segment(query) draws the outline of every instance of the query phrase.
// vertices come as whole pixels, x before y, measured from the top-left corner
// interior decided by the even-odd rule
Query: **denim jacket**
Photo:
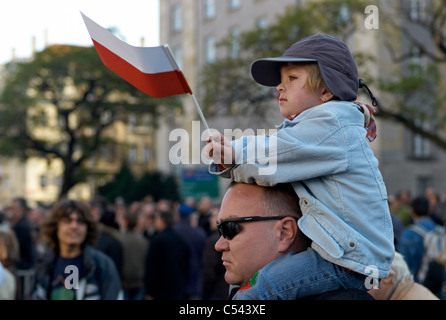
[[[236,155],[236,164],[222,172],[215,163],[210,163],[209,172],[238,182],[253,183],[264,186],[270,186],[280,183],[291,183],[299,197],[303,216],[298,222],[300,228],[312,241],[312,248],[328,261],[373,278],[385,278],[389,275],[390,266],[394,256],[393,229],[387,199],[387,191],[378,167],[378,162],[365,138],[364,117],[358,106],[351,102],[341,101],[331,101],[304,111],[292,120],[286,119],[278,128],[277,132],[268,136],[245,136],[232,142]],[[276,170],[261,170],[277,162]]]

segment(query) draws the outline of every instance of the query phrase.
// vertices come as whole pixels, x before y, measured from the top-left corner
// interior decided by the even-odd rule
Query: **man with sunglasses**
[[[231,285],[242,286],[241,290],[248,288],[252,285],[258,271],[271,262],[289,253],[306,250],[310,244],[309,240],[299,229],[296,221],[302,216],[299,205],[299,199],[289,184],[280,184],[273,187],[262,187],[254,184],[232,183],[224,196],[217,219],[217,226],[221,236],[214,246],[216,250],[222,252],[222,261],[226,269],[225,280]]]
[[[226,269],[225,278],[226,282],[239,291],[248,290],[254,284],[260,272],[275,265],[276,273],[269,278],[268,285],[275,286],[281,282],[289,281],[290,274],[287,270],[289,266],[286,262],[287,257],[305,251],[308,255],[317,254],[310,246],[311,242],[299,229],[297,222],[302,215],[299,204],[299,199],[290,184],[280,184],[270,187],[266,187],[250,184],[232,182],[223,199],[217,219],[217,227],[221,236],[215,245],[215,249],[222,253],[222,261]],[[307,299],[371,299],[370,295],[362,291],[342,289],[320,295],[310,297]],[[230,298],[234,296],[237,291],[231,289]],[[305,266],[301,266],[304,273]]]

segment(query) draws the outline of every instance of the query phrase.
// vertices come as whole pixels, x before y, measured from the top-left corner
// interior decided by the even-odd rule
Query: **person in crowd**
[[[405,227],[412,223],[411,216],[411,208],[410,204],[412,200],[410,194],[407,190],[402,190],[398,191],[394,198],[392,202],[392,206],[391,210],[395,216],[396,216],[400,219],[404,226]]]
[[[9,230],[10,228],[10,224],[8,219],[8,215],[6,211],[1,206],[0,211],[0,230]]]
[[[381,280],[379,288],[373,288],[368,291],[376,300],[438,300],[440,299],[428,289],[422,285],[414,281],[413,275],[410,271],[404,258],[399,252],[396,252],[391,267],[389,275],[387,278]]]
[[[36,250],[33,237],[33,232],[32,225],[27,216],[29,209],[25,199],[21,197],[17,197],[12,200],[9,208],[10,212],[10,224],[16,235],[19,243],[19,248],[20,256],[19,260],[16,265],[17,269],[31,269],[35,266],[36,260]]]
[[[98,236],[98,225],[92,215],[89,207],[84,202],[67,199],[62,199],[53,206],[48,217],[42,225],[42,232],[43,238],[49,248],[42,257],[38,264],[35,282],[33,288],[32,299],[37,300],[119,300],[123,299],[120,274],[111,258],[93,246]]]
[[[221,258],[226,271],[224,278],[231,287],[230,299],[234,298],[236,294],[251,289],[264,271],[268,274],[268,285],[274,288],[281,287],[289,283],[293,274],[289,272],[288,256],[303,253],[312,259],[317,259],[317,253],[310,246],[311,242],[300,229],[297,222],[303,217],[299,205],[299,199],[290,184],[280,184],[270,187],[260,186],[256,184],[238,183],[232,182],[225,194],[218,214],[216,226],[221,236],[215,245],[215,249],[223,254]],[[324,296],[330,299],[345,297],[349,299],[372,299],[366,291],[357,289],[343,289],[341,290],[331,290],[324,294],[308,296],[304,299],[317,298],[323,300]],[[308,269],[308,265],[304,264],[297,266],[304,277],[311,277],[314,285],[323,286],[328,280],[327,275],[334,267],[327,261],[321,268],[321,272],[315,276],[313,271]],[[274,299],[261,286],[258,292],[265,292],[265,296],[258,299]],[[346,275],[354,271],[343,268],[340,273]],[[294,299],[301,299],[296,294]],[[290,299],[291,295],[285,294]]]
[[[122,221],[127,210],[128,211],[129,211],[127,207],[126,203],[123,197],[121,196],[117,196],[113,204],[113,210],[115,215],[115,219],[114,219],[119,227],[119,230],[122,226]]]
[[[15,265],[19,258],[19,246],[17,238],[15,234],[12,230],[8,229],[0,229],[0,268],[2,271],[4,276],[4,280],[3,284],[0,284],[0,300],[15,300],[19,298],[18,291],[18,280]]]
[[[424,195],[428,201],[429,203],[429,214],[434,221],[438,224],[443,225],[445,224],[445,215],[444,208],[441,202],[440,197],[435,191],[434,187],[429,187],[425,189]]]
[[[388,200],[389,202],[389,208],[391,216],[394,235],[394,245],[397,249],[399,240],[405,228],[404,225],[399,217],[394,214],[394,202],[398,202],[394,196],[390,195]]]
[[[425,234],[435,228],[437,224],[432,219],[429,214],[429,201],[423,196],[419,196],[411,201],[411,219],[413,220],[413,224],[409,225],[402,234],[399,241],[398,250],[403,256],[407,264],[410,271],[414,276],[414,280],[418,282],[425,280],[420,278],[419,271],[421,265],[424,252],[425,251],[423,239]]]
[[[40,231],[41,225],[43,222],[47,213],[47,209],[40,206],[36,206],[36,207],[30,209],[28,213],[28,218],[31,224],[33,232],[33,240],[35,244],[37,253],[37,257],[38,256],[42,253],[44,249],[42,246],[44,245],[42,241],[41,242]]]
[[[167,199],[159,199],[156,203],[156,211],[169,211],[173,210],[173,204],[171,200]]]
[[[440,201],[443,207],[443,211],[445,214],[446,215],[446,189],[441,193],[440,200]],[[446,217],[445,218],[445,225],[446,223]]]
[[[137,230],[141,234],[148,240],[150,241],[156,233],[155,220],[156,207],[156,203],[150,202],[152,203],[143,203],[139,209]]]
[[[155,223],[157,230],[157,234],[151,239],[146,259],[145,270],[145,300],[181,300],[187,298],[187,288],[189,276],[190,260],[190,251],[189,246],[185,240],[173,229],[174,219],[174,213],[171,211],[158,211],[155,218]]]
[[[215,251],[215,244],[218,240],[220,236],[217,230],[216,223],[219,210],[218,206],[214,208],[210,209],[209,220],[209,224],[211,232],[207,239],[207,240],[203,254],[202,270],[203,286],[203,300],[224,300],[228,299],[229,293],[229,284],[224,280],[225,268],[222,263],[221,257],[223,252]]]
[[[0,263],[0,300],[14,300],[16,295],[16,279],[14,275],[7,269],[3,266],[1,262]]]
[[[122,277],[123,255],[123,250],[119,230],[119,226],[115,220],[115,214],[107,199],[101,196],[95,196],[88,202],[93,216],[98,223],[99,233],[99,237],[95,245],[95,247],[111,257],[115,264],[120,275]]]
[[[125,300],[144,300],[145,296],[144,281],[145,264],[149,243],[149,242],[143,235],[136,232],[136,227],[139,215],[139,211],[133,212],[127,211],[123,214],[122,221],[122,225],[123,231],[121,237],[123,248],[123,261],[122,284]]]
[[[188,299],[202,299],[202,261],[203,251],[206,243],[207,235],[205,231],[201,227],[191,225],[191,217],[195,211],[195,209],[183,203],[178,208],[179,219],[173,226],[174,230],[188,243],[190,251],[190,257],[189,278],[187,290]]]
[[[16,197],[12,199],[9,208],[10,212],[9,219],[12,230],[15,232],[19,245],[19,252],[20,254],[19,259],[16,263],[16,269],[18,282],[17,291],[19,300],[27,299],[29,294],[29,282],[35,269],[37,258],[37,248],[33,236],[34,234],[32,225],[27,216],[29,209],[25,198],[21,197]]]
[[[197,207],[196,213],[198,216],[198,225],[205,231],[207,235],[209,235],[214,231],[211,228],[209,221],[210,214],[211,208],[212,210],[213,205],[211,197],[207,196],[203,196],[199,201]]]

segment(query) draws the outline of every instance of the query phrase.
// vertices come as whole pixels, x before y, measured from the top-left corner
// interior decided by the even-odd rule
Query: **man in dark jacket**
[[[123,247],[121,241],[121,236],[119,231],[119,227],[115,220],[115,213],[106,198],[99,196],[95,196],[88,202],[93,216],[98,223],[98,231],[99,229],[98,239],[95,245],[95,248],[103,252],[113,260],[120,275],[122,278],[123,258]]]
[[[174,220],[173,212],[167,211],[163,211],[156,214],[155,222],[157,233],[152,239],[149,246],[146,263],[145,283],[146,297],[147,300],[179,300],[186,299],[190,260],[190,252],[188,244],[185,241],[172,227]]]
[[[180,235],[181,235],[188,244],[190,249],[190,264],[187,294],[189,299],[202,299],[202,258],[204,249],[206,244],[207,236],[206,232],[199,226],[193,226],[191,223],[191,216],[194,211],[194,209],[185,204],[181,204],[178,210],[179,215],[179,219],[173,226],[174,230]]]
[[[16,268],[20,270],[25,270],[34,268],[37,256],[36,255],[36,250],[32,235],[32,227],[30,222],[27,217],[28,207],[24,198],[18,197],[12,200],[10,207],[11,214],[10,217],[10,222],[19,242],[19,248],[20,256],[19,260],[16,265]]]
[[[17,299],[21,300],[29,298],[29,292],[27,284],[32,277],[37,259],[37,249],[33,237],[33,230],[32,225],[27,216],[29,209],[25,199],[21,197],[16,197],[11,201],[10,210],[9,221],[17,238],[19,247],[19,260],[15,263],[15,268],[17,271]]]

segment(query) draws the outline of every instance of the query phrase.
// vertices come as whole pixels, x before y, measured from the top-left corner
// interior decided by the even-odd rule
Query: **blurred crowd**
[[[156,201],[149,196],[140,201],[127,204],[120,196],[113,203],[100,196],[96,196],[85,203],[97,224],[98,236],[93,247],[110,257],[116,268],[121,287],[119,299],[130,300],[165,299],[191,299],[216,300],[227,299],[229,287],[224,280],[224,269],[220,254],[213,248],[219,236],[215,226],[216,218],[220,205],[207,196],[198,199],[188,198],[181,203],[163,199]],[[29,208],[24,198],[16,197],[0,211],[0,300],[25,300],[34,299],[38,274],[37,270],[39,263],[51,249],[45,241],[41,229],[53,208],[38,207]],[[177,257],[187,252],[181,260]],[[181,288],[178,283],[185,283]]]
[[[439,299],[446,300],[446,261],[444,257],[446,253],[446,191],[441,194],[431,187],[427,187],[422,194],[414,196],[407,190],[401,190],[397,194],[389,196],[389,206],[393,224],[396,253],[401,255],[401,259],[395,259],[394,263],[405,268],[400,268],[400,272],[405,274],[402,279],[396,278],[392,285],[394,292],[398,286],[402,287],[401,279],[410,281],[411,285],[421,287],[434,294]]]
[[[113,262],[117,272],[114,277],[119,278],[120,290],[119,300],[181,299],[223,300],[228,298],[229,287],[224,278],[225,269],[221,260],[221,254],[215,250],[214,246],[219,237],[215,224],[220,205],[208,196],[197,199],[188,197],[182,203],[163,199],[156,201],[149,196],[140,201],[127,203],[120,197],[112,203],[99,195],[84,203],[88,209],[97,226],[98,235],[93,247],[108,256]],[[427,188],[422,195],[413,196],[406,189],[389,196],[389,206],[392,217],[397,255],[389,279],[382,281],[382,290],[375,292],[376,298],[397,299],[405,294],[403,288],[417,286],[425,288],[441,300],[446,299],[446,274],[444,262],[437,263],[436,272],[423,272],[423,256],[427,249],[424,239],[425,233],[437,227],[446,225],[446,192],[440,195],[432,188]],[[36,298],[37,266],[51,249],[44,240],[41,229],[53,208],[34,207],[30,208],[24,198],[16,197],[0,211],[0,300],[27,300]]]

